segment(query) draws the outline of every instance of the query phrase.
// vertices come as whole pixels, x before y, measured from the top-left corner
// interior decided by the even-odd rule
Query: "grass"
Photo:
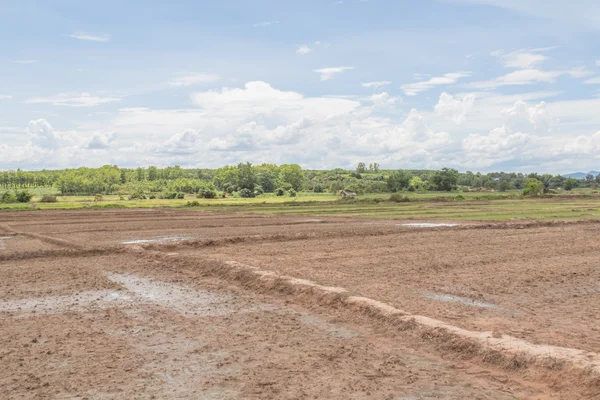
[[[278,214],[301,215],[313,217],[333,216],[376,219],[436,220],[440,221],[479,220],[486,221],[520,219],[551,220],[571,220],[600,219],[600,194],[592,193],[592,189],[579,189],[568,195],[557,195],[545,198],[535,199],[521,198],[518,192],[494,193],[460,193],[465,200],[456,200],[457,193],[406,193],[412,201],[405,203],[388,202],[389,194],[379,194],[360,196],[355,200],[341,200],[336,196],[329,194],[299,193],[297,197],[280,197],[272,195],[265,195],[250,199],[237,198],[215,199],[199,199],[190,195],[181,200],[121,200],[119,195],[106,195],[101,202],[94,202],[94,196],[57,196],[57,203],[40,203],[41,195],[53,193],[50,190],[37,189],[30,204],[0,204],[0,210],[111,208],[183,208],[200,211],[225,211],[267,214]],[[185,207],[189,201],[198,201],[198,207]]]

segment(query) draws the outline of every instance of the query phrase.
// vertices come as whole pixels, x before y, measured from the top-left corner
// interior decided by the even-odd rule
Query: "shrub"
[[[277,188],[275,191],[276,196],[284,196],[285,194],[285,190],[282,188]]]
[[[395,193],[390,196],[389,200],[397,203],[404,202],[410,202],[411,200],[408,196],[397,193]]]
[[[196,200],[192,201],[188,201],[185,206],[188,207],[199,207],[200,205],[201,204],[197,201]]]
[[[178,198],[176,199],[184,199],[185,197],[185,193],[180,193],[182,192],[178,193],[177,193],[176,197]]]
[[[139,191],[141,192],[136,192],[132,194],[129,196],[129,200],[144,200],[146,199],[146,195],[143,192]]]
[[[252,190],[248,189],[242,189],[238,192],[240,197],[245,198],[250,198],[254,197],[254,193]]]
[[[462,195],[460,194],[456,196],[455,199],[457,201],[464,201],[465,199],[466,198]]]
[[[101,194],[96,194],[94,198],[94,201],[98,202],[103,200],[103,195]]]
[[[7,204],[12,203],[16,203],[17,201],[16,196],[12,193],[8,191],[5,191],[0,197],[0,203],[4,203]]]
[[[288,193],[289,196],[292,197],[296,197],[297,194],[295,190],[294,189],[290,189]]]
[[[156,195],[154,194],[150,194],[149,197],[149,199],[156,199]]]
[[[177,197],[177,193],[175,192],[171,192],[165,191],[167,192],[163,192],[161,196],[164,199],[175,199]]]
[[[27,203],[31,200],[32,196],[27,190],[22,190],[24,191],[20,191],[16,192],[16,200],[19,202],[23,203]]]
[[[212,199],[216,198],[218,196],[217,195],[216,191],[208,188],[202,188],[197,195],[197,198]]]
[[[57,197],[53,195],[44,195],[41,200],[42,203],[53,203],[57,202]]]

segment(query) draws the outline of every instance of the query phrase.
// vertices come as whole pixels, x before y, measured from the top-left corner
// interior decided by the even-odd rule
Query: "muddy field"
[[[443,225],[419,225],[419,221],[369,220],[154,210],[107,210],[0,213],[0,398],[220,398],[229,398],[528,399],[598,398],[600,390],[598,355],[600,351],[600,223],[477,223],[440,221]],[[402,320],[347,306],[358,296],[385,303]],[[430,318],[456,328],[457,338],[431,327]],[[465,335],[489,332],[490,345],[466,341]],[[488,350],[497,340],[505,340],[502,351]]]

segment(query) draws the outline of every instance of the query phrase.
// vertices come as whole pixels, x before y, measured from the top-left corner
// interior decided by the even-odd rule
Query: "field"
[[[421,200],[407,203],[343,202],[332,199],[281,201],[231,204],[223,201],[193,208],[3,211],[0,221],[0,398],[315,398],[364,399],[574,399],[595,398],[600,391],[600,245],[600,200],[594,196],[562,196],[535,200],[522,199],[446,201]]]

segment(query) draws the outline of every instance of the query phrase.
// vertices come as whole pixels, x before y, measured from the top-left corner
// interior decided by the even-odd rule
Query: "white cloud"
[[[215,167],[247,160],[257,163],[268,162],[282,163],[297,162],[307,168],[351,167],[361,160],[374,160],[391,168],[438,168],[446,166],[475,170],[507,168],[556,172],[562,171],[569,160],[585,168],[596,165],[599,134],[587,135],[590,126],[600,126],[600,118],[593,112],[599,108],[600,99],[589,100],[585,103],[566,101],[547,104],[538,100],[555,96],[556,92],[540,92],[506,95],[491,92],[443,94],[432,111],[420,112],[413,108],[407,115],[394,106],[394,98],[385,92],[361,99],[304,96],[299,93],[279,90],[264,82],[249,82],[242,87],[200,91],[190,97],[196,108],[173,110],[169,109],[123,108],[107,123],[79,124],[77,131],[56,130],[45,120],[33,120],[23,134],[23,128],[8,131],[9,139],[0,144],[0,165],[6,168],[33,166],[38,168],[85,165],[96,166],[108,163],[126,166],[174,163],[185,166]],[[567,120],[567,125],[559,125],[558,117]],[[537,103],[528,105],[520,98]],[[583,123],[584,127],[575,127],[573,123]]]
[[[354,69],[355,68],[351,67],[344,66],[342,67],[337,67],[323,68],[315,70],[313,71],[320,74],[320,77],[321,81],[325,81],[333,79],[336,75],[342,72]]]
[[[30,104],[51,104],[57,106],[80,107],[91,107],[110,103],[121,102],[121,97],[104,97],[92,95],[93,94],[82,92],[84,93],[62,93],[49,97],[40,97],[25,99],[25,103]]]
[[[213,83],[219,80],[221,76],[214,74],[192,73],[180,73],[168,83],[172,86],[190,86],[200,84],[204,84]]]
[[[502,51],[496,51],[491,53],[492,56],[500,58],[506,68],[530,69],[534,67],[548,59],[548,57],[538,52],[542,51],[547,49],[533,49],[531,50],[524,49],[506,53]]]
[[[25,132],[29,135],[32,144],[37,145],[43,148],[52,148],[57,146],[58,137],[55,133],[53,128],[46,120],[43,119],[33,120],[29,122]]]
[[[313,51],[312,50],[308,45],[304,44],[303,44],[296,50],[296,54],[300,55],[304,55],[309,53]]]
[[[596,62],[596,66],[600,67],[600,60],[597,60]]]
[[[590,75],[591,71],[580,68],[575,68],[570,70],[563,70],[545,71],[537,69],[528,69],[518,70],[510,73],[490,80],[471,83],[464,86],[466,87],[480,89],[493,89],[502,86],[510,86],[529,85],[539,83],[555,83],[559,77],[568,76],[575,78],[581,78]]]
[[[0,95],[0,100],[11,100],[13,98],[12,95]]]
[[[26,60],[15,60],[14,63],[19,64],[33,64],[38,62],[38,60],[28,59]]]
[[[383,92],[378,94],[374,94],[370,97],[370,101],[372,102],[374,106],[379,107],[388,106],[392,106],[396,104],[399,100],[399,98],[390,96],[387,92]]]
[[[600,84],[600,76],[596,77],[589,79],[585,81],[584,80],[584,84]]]
[[[435,105],[435,113],[439,116],[453,121],[458,124],[464,123],[466,116],[473,106],[476,97],[475,94],[468,94],[459,99],[455,98],[451,95],[445,92],[440,95],[439,102]]]
[[[106,34],[97,35],[95,34],[91,34],[84,32],[78,32],[68,35],[68,36],[75,39],[82,40],[100,42],[106,42],[110,40],[110,35]]]
[[[532,107],[521,101],[517,101],[513,107],[503,110],[502,115],[504,122],[502,127],[492,129],[488,135],[471,134],[462,141],[466,161],[472,163],[478,161],[484,166],[490,166],[494,164],[511,160],[523,160],[548,157],[552,155],[552,141],[550,136],[558,122],[550,113],[546,103],[542,102]],[[560,157],[559,153],[553,157]]]
[[[426,81],[414,82],[416,83],[402,85],[401,88],[407,96],[415,96],[420,93],[431,89],[437,86],[454,84],[460,79],[471,76],[471,72],[455,72],[453,73],[447,73],[440,77],[432,77]]]
[[[390,85],[393,82],[387,81],[376,81],[372,82],[362,83],[361,86],[367,88],[374,88],[376,89],[381,87]]]
[[[253,25],[253,27],[258,28],[270,26],[281,23],[278,21],[263,21]]]
[[[114,133],[107,134],[101,133],[97,133],[93,135],[93,136],[86,146],[87,149],[106,149],[110,147],[112,142],[114,141],[115,137]]]

